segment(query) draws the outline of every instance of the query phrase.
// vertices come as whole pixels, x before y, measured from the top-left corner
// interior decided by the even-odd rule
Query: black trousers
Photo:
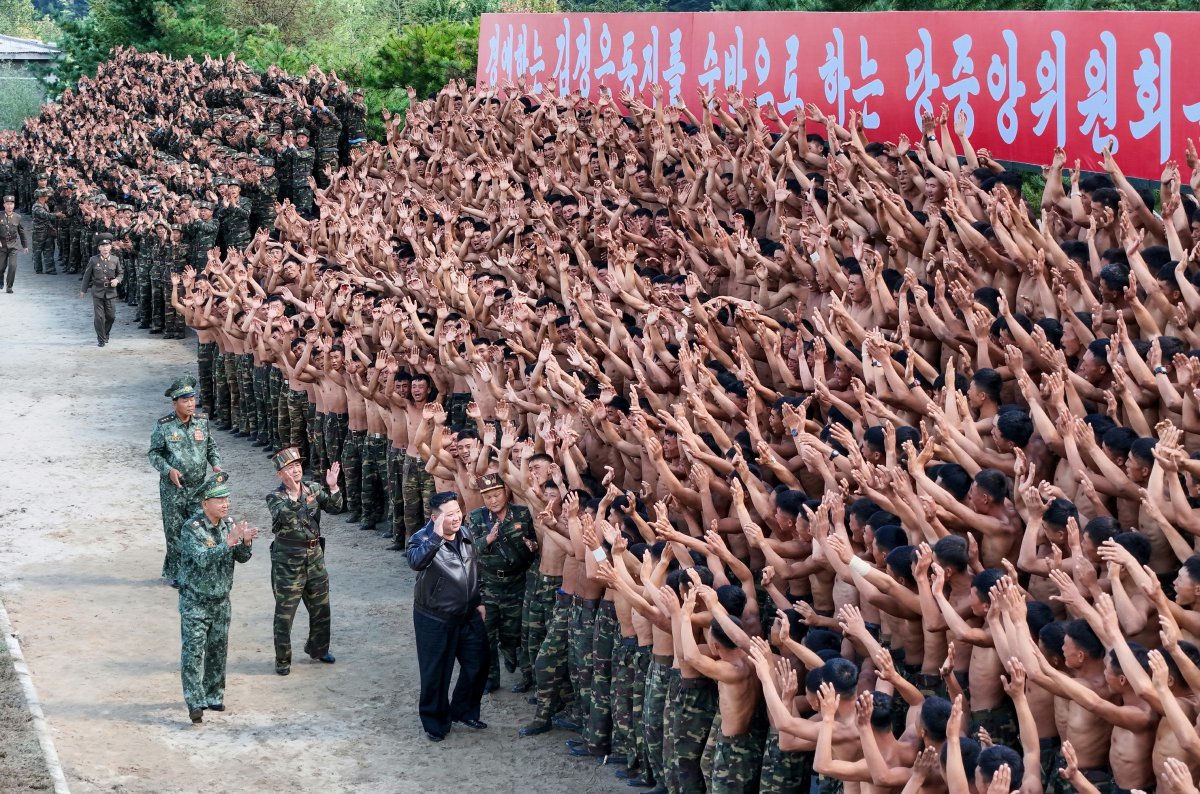
[[[446,622],[414,610],[414,627],[421,681],[419,712],[423,728],[428,732],[437,735],[446,735],[454,720],[478,720],[489,662],[487,635],[483,618],[476,612],[463,624]],[[456,660],[460,669],[452,699],[449,692]]]
[[[100,297],[93,295],[94,324],[97,340],[107,343],[116,315],[115,304],[116,298]]]

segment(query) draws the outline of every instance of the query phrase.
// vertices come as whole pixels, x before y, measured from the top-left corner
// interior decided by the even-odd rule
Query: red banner
[[[500,86],[521,76],[535,92],[554,79],[560,95],[574,91],[595,98],[598,86],[639,94],[650,102],[650,85],[662,84],[666,101],[698,108],[697,88],[718,95],[732,88],[761,104],[774,103],[786,120],[810,101],[844,123],[849,110],[861,111],[869,139],[894,140],[902,131],[917,139],[922,111],[937,113],[942,104],[967,113],[970,141],[1001,159],[1038,164],[1049,162],[1054,146],[1066,148],[1068,167],[1078,158],[1086,169],[1098,170],[1102,148],[1109,140],[1126,175],[1158,180],[1163,162],[1183,159],[1187,136],[1200,134],[1200,81],[1192,81],[1200,59],[1187,54],[1200,35],[1200,12],[902,12],[845,14],[790,12],[761,13],[485,14],[481,21],[478,78],[481,83]]]

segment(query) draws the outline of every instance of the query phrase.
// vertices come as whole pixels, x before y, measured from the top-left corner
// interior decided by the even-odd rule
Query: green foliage
[[[52,20],[45,17],[35,8],[31,0],[0,0],[0,34],[43,41],[56,41],[59,32],[57,27]]]
[[[559,10],[563,12],[602,13],[658,12],[669,10],[667,0],[559,0]]]
[[[0,64],[0,129],[18,129],[26,118],[37,115],[45,96],[45,84],[37,77],[28,71],[4,64]]]
[[[365,77],[367,86],[387,90],[413,86],[420,97],[432,96],[450,80],[464,78],[473,82],[478,59],[478,40],[479,24],[477,20],[471,22],[439,22],[426,25],[409,25],[387,39],[377,52]]]

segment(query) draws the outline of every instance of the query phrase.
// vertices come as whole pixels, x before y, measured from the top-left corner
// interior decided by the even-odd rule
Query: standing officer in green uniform
[[[194,203],[198,217],[192,220],[184,227],[186,236],[189,242],[189,250],[188,259],[189,263],[198,273],[203,272],[208,260],[208,253],[216,244],[219,228],[219,221],[213,218],[214,205],[206,201],[198,201]]]
[[[118,286],[123,282],[124,270],[119,258],[112,255],[112,236],[105,233],[97,236],[98,254],[90,258],[85,269],[79,294],[82,298],[90,288],[92,292],[94,316],[94,327],[97,337],[97,345],[102,348],[107,344],[116,313],[115,304]]]
[[[210,464],[214,472],[221,473],[221,459],[206,416],[196,413],[196,378],[187,376],[174,381],[164,394],[173,400],[174,412],[161,418],[152,433],[148,455],[149,462],[160,473],[160,502],[166,550],[161,576],[172,586],[178,586],[180,558],[180,529],[183,522],[200,508],[200,492],[204,485],[207,469]]]
[[[17,251],[20,247],[27,254],[29,250],[27,239],[20,215],[15,212],[15,197],[7,194],[3,199],[3,210],[0,214],[0,282],[4,283],[6,293],[12,293],[17,267]]]
[[[224,711],[225,673],[231,608],[229,599],[235,562],[246,563],[252,556],[251,544],[259,531],[244,521],[235,524],[229,517],[229,490],[226,474],[220,473],[202,488],[202,507],[185,522],[180,540],[180,581],[179,604],[181,620],[181,679],[185,702],[193,725],[201,723],[204,710]]]
[[[511,673],[516,669],[521,641],[521,616],[527,569],[536,557],[538,546],[531,513],[526,506],[509,504],[509,491],[498,474],[486,474],[479,481],[479,491],[485,506],[471,512],[468,517],[468,529],[479,544],[478,558],[482,585],[482,601],[486,608],[485,621],[491,655],[489,675],[485,692],[489,692],[499,687],[499,655],[503,655],[506,669]],[[532,665],[529,660],[521,658],[523,680],[533,679]]]
[[[309,636],[304,651],[313,659],[331,665],[337,660],[329,652],[331,619],[328,576],[324,559],[324,541],[320,529],[320,512],[339,513],[344,509],[344,496],[338,488],[339,463],[333,462],[326,474],[326,488],[304,479],[299,449],[288,447],[272,458],[282,485],[267,495],[266,502],[272,518],[271,578],[276,604],[274,619],[274,639],[277,675],[288,675],[291,663],[291,627],[299,603],[302,599],[309,614]]]
[[[258,172],[250,176],[246,188],[246,194],[251,203],[250,230],[252,235],[260,229],[266,229],[269,234],[273,231],[276,217],[276,203],[279,193],[279,181],[275,173],[275,162],[271,157],[259,156],[256,161]]]

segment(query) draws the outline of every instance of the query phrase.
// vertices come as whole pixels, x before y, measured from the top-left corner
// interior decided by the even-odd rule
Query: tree
[[[53,41],[57,39],[58,29],[53,22],[36,9],[31,0],[0,0],[0,34],[43,41]]]
[[[0,129],[18,129],[27,117],[37,115],[45,95],[43,82],[25,71],[5,64],[0,64]]]

